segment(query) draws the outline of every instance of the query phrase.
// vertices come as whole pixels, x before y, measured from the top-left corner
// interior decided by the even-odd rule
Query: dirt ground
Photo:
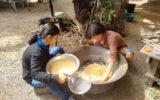
[[[28,12],[26,8],[22,9],[18,9],[18,13],[14,13],[11,9],[4,8],[0,8],[0,49],[0,73],[1,77],[0,82],[0,100],[59,100],[58,97],[48,92],[42,95],[36,95],[34,89],[23,81],[22,76],[22,70],[21,61],[23,52],[27,46],[27,42],[30,36],[31,36],[31,32],[38,30],[38,19],[45,17],[50,15],[48,4],[36,4],[31,7],[31,12]],[[159,9],[160,1],[158,0],[130,0],[131,3],[135,3],[137,4],[135,12],[136,16],[133,23],[125,22],[125,33],[128,37],[124,37],[130,48],[134,50],[135,55],[132,61],[129,62],[129,69],[126,75],[119,81],[117,83],[114,89],[111,93],[105,93],[97,95],[87,95],[81,96],[73,95],[79,100],[83,100],[81,99],[88,100],[153,100],[152,96],[149,95],[152,88],[145,85],[146,80],[145,74],[147,71],[147,65],[145,62],[146,56],[140,53],[139,51],[144,45],[139,39],[141,35],[152,34],[160,31],[160,7]],[[75,41],[76,34],[72,35],[68,33],[64,39],[59,39],[61,40],[57,43],[64,48],[67,53],[71,53],[75,48],[79,47],[77,41]],[[73,0],[63,0],[63,4],[61,0],[55,0],[54,5],[55,11],[60,11],[64,12],[74,18],[73,6],[71,2]],[[158,86],[155,91],[160,95],[159,88]],[[158,97],[157,100],[160,100]]]

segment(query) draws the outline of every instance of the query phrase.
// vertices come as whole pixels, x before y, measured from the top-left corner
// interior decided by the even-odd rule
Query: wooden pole
[[[53,16],[54,18],[54,11],[52,1],[53,0],[49,0],[49,5],[52,18]]]

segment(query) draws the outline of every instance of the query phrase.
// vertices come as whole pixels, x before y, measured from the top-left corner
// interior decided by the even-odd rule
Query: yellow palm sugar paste
[[[58,74],[62,73],[71,74],[76,70],[76,66],[71,60],[67,59],[60,59],[56,61],[52,64],[52,65],[50,69],[50,72],[53,74]]]
[[[95,82],[96,81],[98,77],[102,77],[106,72],[107,68],[103,65],[97,64],[98,63],[94,63],[89,65],[83,70],[83,73],[81,75],[82,78],[88,80],[92,82]]]

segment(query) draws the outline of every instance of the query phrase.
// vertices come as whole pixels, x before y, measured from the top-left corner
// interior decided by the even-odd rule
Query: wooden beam
[[[155,81],[159,83],[157,84],[160,84],[160,79],[159,79],[156,77],[152,76],[148,74],[145,75],[150,79]]]

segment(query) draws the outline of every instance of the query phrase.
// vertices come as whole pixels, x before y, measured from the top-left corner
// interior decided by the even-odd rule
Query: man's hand
[[[60,56],[62,54],[58,53],[57,52],[56,56]]]
[[[107,74],[104,75],[99,78],[98,77],[98,81],[103,82],[107,81],[109,79],[109,75],[105,75]]]
[[[105,82],[105,81],[110,80],[108,79],[112,76],[112,72],[107,71],[103,76],[98,77],[96,81]]]
[[[100,76],[100,81],[102,81],[103,82],[108,80],[112,75],[112,70],[116,62],[116,59],[111,59],[108,61],[110,61],[105,74],[101,77]]]
[[[68,75],[64,73],[60,73],[58,77],[58,82],[62,84],[64,84],[68,79],[67,75],[68,77]]]

